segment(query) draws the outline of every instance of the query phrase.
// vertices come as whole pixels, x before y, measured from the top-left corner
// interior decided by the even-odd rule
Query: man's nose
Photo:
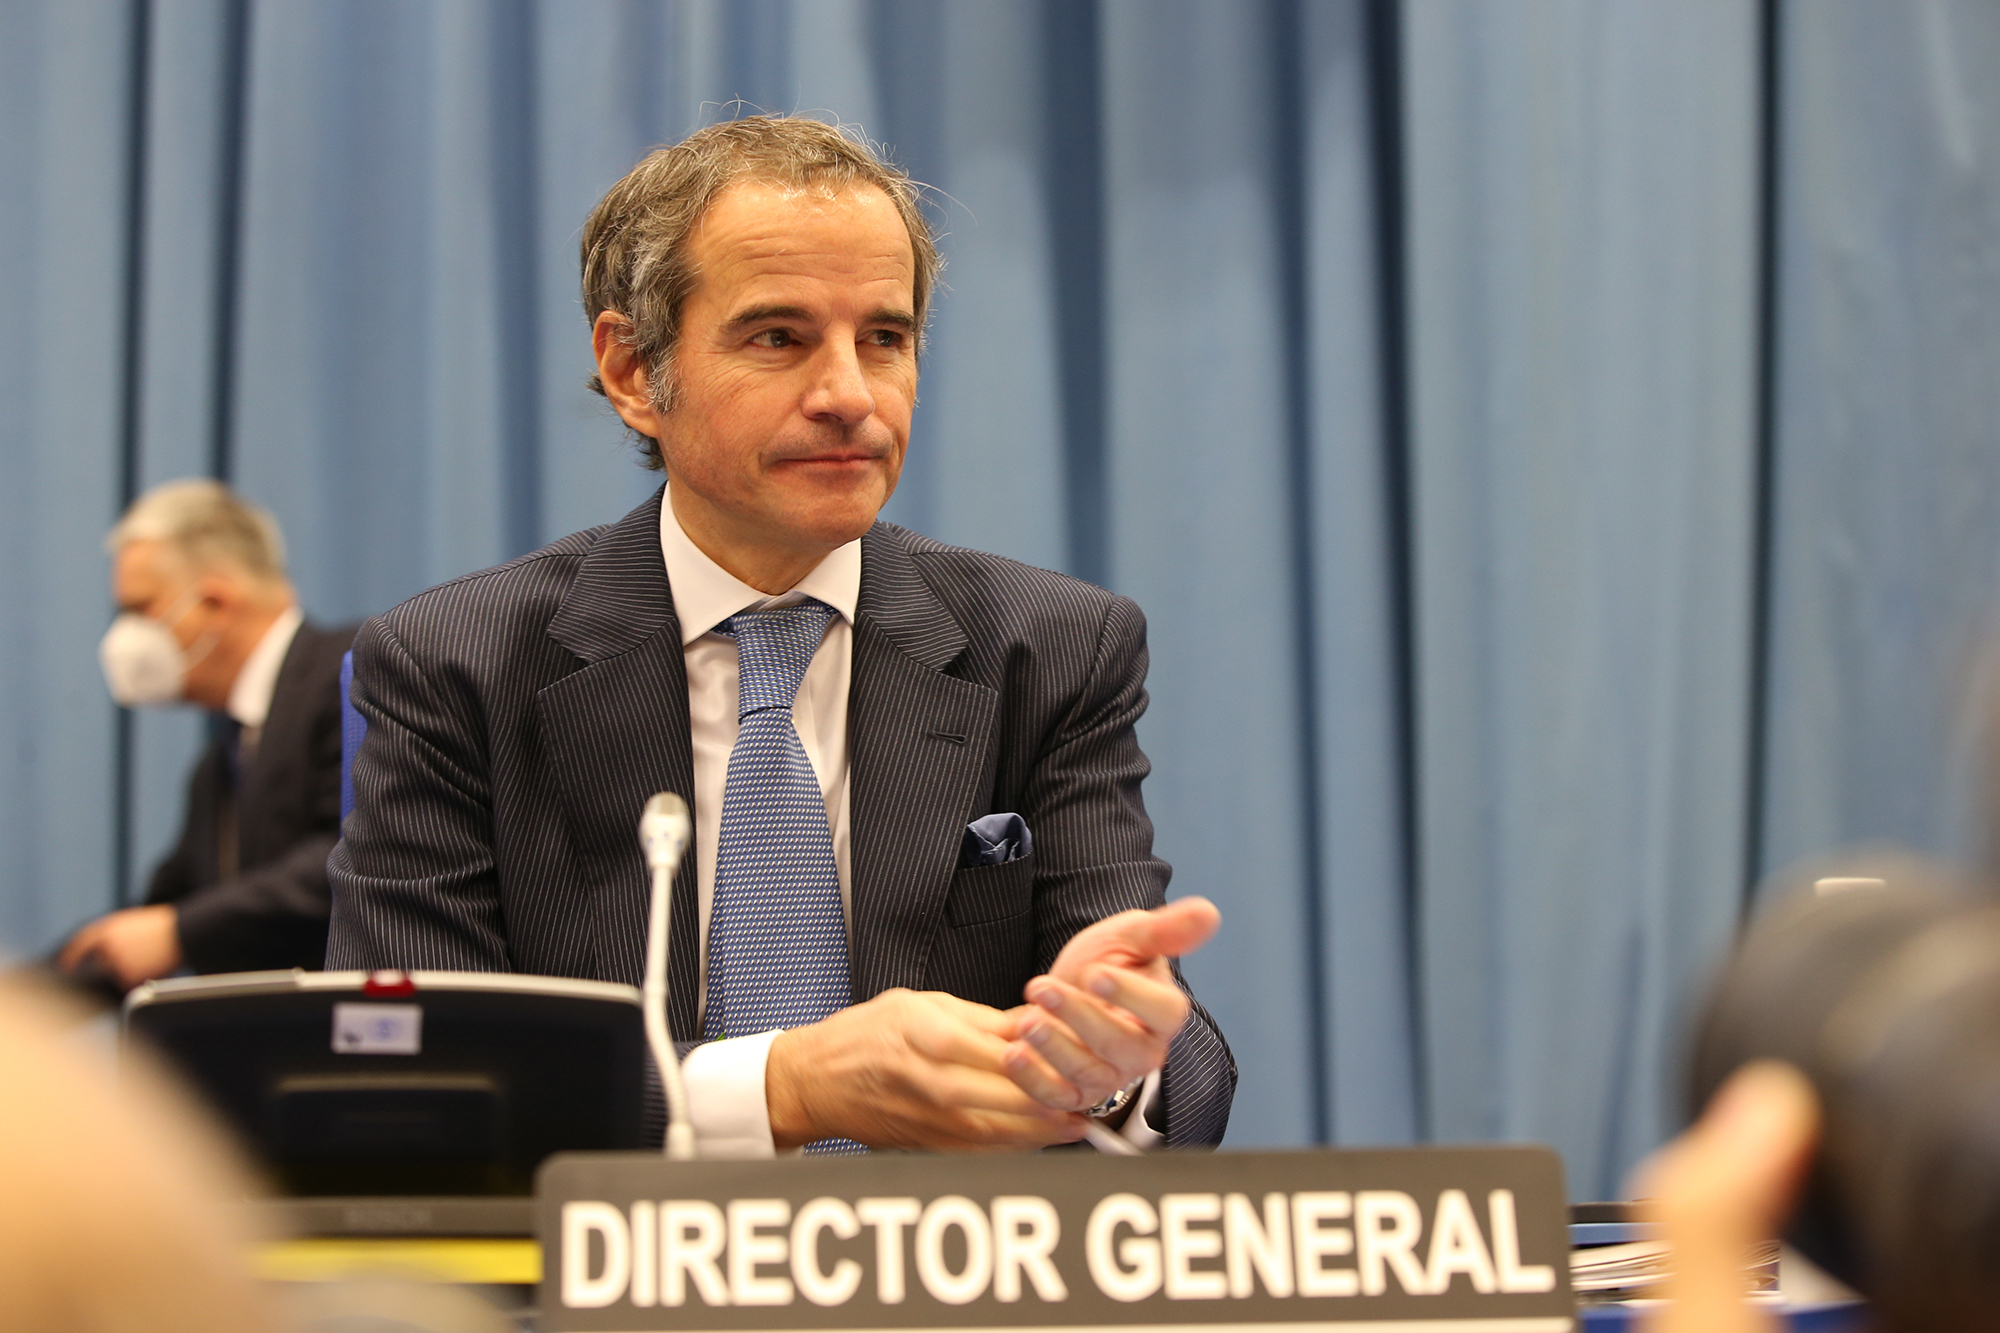
[[[836,421],[844,425],[856,425],[871,416],[876,406],[873,391],[853,343],[843,339],[827,339],[813,360],[813,379],[802,405],[806,415],[814,419]]]

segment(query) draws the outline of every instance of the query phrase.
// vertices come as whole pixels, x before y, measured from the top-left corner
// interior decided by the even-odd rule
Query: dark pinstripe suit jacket
[[[220,740],[210,742],[189,778],[182,835],[175,849],[152,873],[145,902],[177,904],[179,939],[188,965],[199,973],[216,973],[288,967],[320,968],[325,953],[328,913],[327,857],[339,830],[339,676],[341,660],[355,633],[353,626],[324,630],[303,623],[280,665],[260,743],[246,772],[236,781],[239,872],[224,879],[219,854],[223,804],[231,787],[230,757]]]
[[[658,538],[661,492],[624,519],[424,593],[364,626],[355,642],[355,701],[370,725],[354,768],[356,807],[328,864],[335,898],[327,967],[457,967],[641,982],[647,917],[646,880],[635,832],[642,803],[657,790],[693,790],[684,654]],[[1061,575],[941,544],[880,522],[863,539],[850,703],[852,972],[857,1000],[896,986],[942,990],[997,1007],[1011,1006],[1079,928],[1110,913],[1162,903],[1170,869],[1154,855],[1139,786],[1149,767],[1132,730],[1145,705],[1144,619],[1133,602]],[[1198,1006],[1171,1050],[1162,1088],[1170,1144],[1217,1143],[1233,1096],[1235,1065],[1213,1020]],[[698,924],[692,855],[674,883],[670,1023],[680,1034],[695,1031]],[[963,828],[980,814],[1017,810],[1034,832],[1034,854],[1007,865],[958,869]]]

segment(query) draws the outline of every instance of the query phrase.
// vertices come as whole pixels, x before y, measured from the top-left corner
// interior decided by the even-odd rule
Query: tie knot
[[[780,708],[789,714],[803,678],[835,610],[822,602],[808,600],[794,606],[738,613],[717,627],[718,632],[735,636],[739,654],[739,720],[761,711]]]

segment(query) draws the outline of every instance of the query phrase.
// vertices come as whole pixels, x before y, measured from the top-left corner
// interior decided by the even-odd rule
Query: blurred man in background
[[[329,902],[325,860],[338,835],[340,743],[338,681],[353,627],[324,631],[306,623],[285,573],[282,539],[274,520],[215,481],[193,480],[165,483],[136,501],[108,537],[118,615],[99,650],[112,697],[126,707],[193,703],[217,715],[212,738],[190,777],[182,838],[153,874],[144,905],[113,912],[81,928],[60,951],[59,967],[73,975],[92,972],[120,991],[182,969],[208,973],[298,966],[318,970],[324,958]]]

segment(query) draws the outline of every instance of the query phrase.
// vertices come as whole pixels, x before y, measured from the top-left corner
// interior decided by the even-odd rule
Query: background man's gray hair
[[[935,239],[921,209],[921,187],[899,169],[883,161],[864,139],[837,125],[810,118],[759,115],[706,127],[676,145],[655,149],[609,190],[587,219],[581,240],[582,290],[586,318],[594,324],[601,311],[613,311],[628,320],[626,340],[647,373],[655,405],[663,414],[672,410],[675,394],[672,363],[683,307],[698,278],[688,255],[690,238],[713,201],[734,183],[754,181],[788,188],[846,190],[860,186],[881,189],[894,204],[910,236],[915,260],[913,305],[920,336],[941,263]],[[660,471],[665,466],[656,441],[640,438],[647,466]],[[593,375],[589,387],[602,394],[602,382]]]
[[[106,548],[114,556],[133,541],[161,540],[183,557],[194,570],[205,570],[221,564],[233,565],[258,578],[281,579],[285,577],[285,553],[279,527],[269,513],[243,499],[221,483],[201,478],[163,483],[135,501],[107,537]]]

